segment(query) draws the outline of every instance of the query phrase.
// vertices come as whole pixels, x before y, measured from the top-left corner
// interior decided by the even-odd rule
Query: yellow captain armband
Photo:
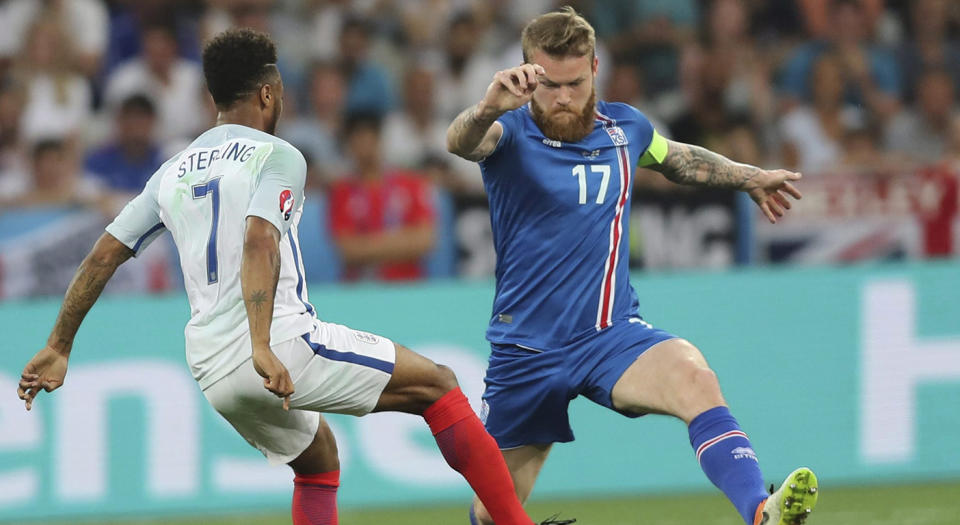
[[[638,167],[644,167],[662,163],[668,151],[668,145],[667,140],[660,135],[655,129],[652,136],[651,142],[646,151],[639,160]]]

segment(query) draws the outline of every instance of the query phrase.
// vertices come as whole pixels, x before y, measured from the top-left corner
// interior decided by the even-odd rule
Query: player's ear
[[[592,67],[592,72],[594,76],[596,76],[598,72],[598,67],[599,61],[598,56],[594,55]]]
[[[265,83],[260,87],[259,92],[259,99],[261,106],[265,107],[270,105],[275,102],[275,94],[272,87],[269,83]]]

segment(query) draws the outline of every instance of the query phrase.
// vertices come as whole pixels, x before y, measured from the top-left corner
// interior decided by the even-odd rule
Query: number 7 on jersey
[[[602,176],[600,187],[595,202],[597,204],[603,204],[607,192],[611,169],[610,165],[591,165],[589,170],[593,173],[600,173]],[[587,198],[586,165],[580,164],[573,167],[573,176],[578,176],[579,188],[579,204],[587,204]]]
[[[208,195],[211,195],[212,207],[212,223],[207,248],[207,271],[208,285],[216,283],[218,279],[217,240],[217,233],[219,218],[220,201],[219,188],[220,178],[218,177],[207,182],[206,184],[196,185],[192,187],[193,195],[194,200],[204,198]]]

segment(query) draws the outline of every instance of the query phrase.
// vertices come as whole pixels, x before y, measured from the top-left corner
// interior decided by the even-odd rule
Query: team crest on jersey
[[[628,141],[625,134],[622,129],[618,126],[607,127],[606,130],[612,141],[615,146],[624,146],[628,144]]]
[[[279,199],[279,203],[280,209],[283,214],[283,220],[289,220],[294,207],[294,198],[292,192],[289,190],[283,190],[280,194]]]

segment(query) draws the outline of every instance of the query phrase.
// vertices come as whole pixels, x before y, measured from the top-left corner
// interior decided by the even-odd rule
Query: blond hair
[[[540,50],[553,57],[580,57],[594,54],[596,45],[595,32],[592,26],[570,6],[564,6],[561,10],[542,15],[529,22],[522,31],[521,40],[524,61],[529,62],[535,51]]]

